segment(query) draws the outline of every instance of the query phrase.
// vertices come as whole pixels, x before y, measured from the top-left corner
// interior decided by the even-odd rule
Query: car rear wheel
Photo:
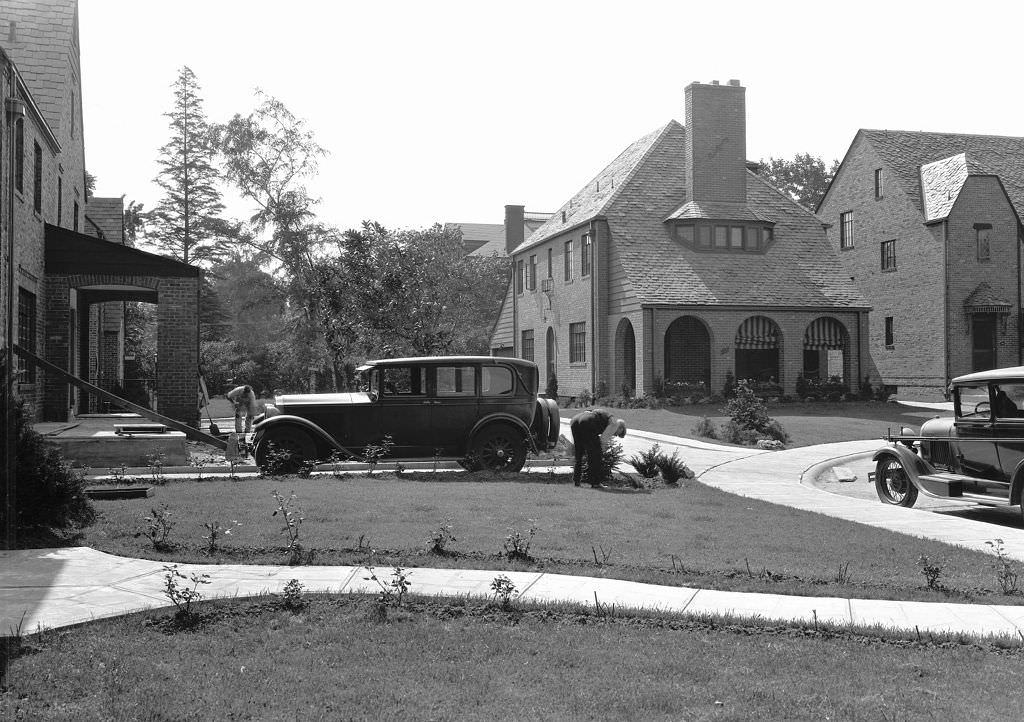
[[[497,426],[486,429],[479,434],[473,444],[472,453],[475,464],[478,468],[494,471],[504,471],[517,472],[521,470],[525,463],[527,449],[523,431],[507,426]]]
[[[258,467],[265,473],[295,473],[307,462],[315,459],[316,449],[314,442],[304,431],[293,428],[267,430],[256,446],[254,455]]]
[[[879,498],[883,503],[911,508],[916,502],[918,495],[918,490],[911,480],[903,464],[899,459],[888,455],[879,459],[876,465],[875,482],[876,492]]]

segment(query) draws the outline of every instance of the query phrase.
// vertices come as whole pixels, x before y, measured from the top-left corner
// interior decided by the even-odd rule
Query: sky
[[[554,211],[636,139],[674,119],[684,122],[683,90],[689,82],[739,79],[746,90],[748,160],[808,153],[828,161],[842,158],[860,127],[1024,136],[1019,29],[1024,12],[1016,3],[922,1],[713,2],[632,0],[617,2],[388,0],[292,0],[286,3],[255,0],[79,0],[86,168],[97,178],[96,196],[121,196],[154,207],[161,196],[156,184],[158,149],[170,139],[167,114],[173,103],[172,85],[183,65],[195,72],[208,120],[219,123],[254,109],[256,87],[277,98],[308,125],[328,153],[308,187],[320,199],[319,220],[344,230],[371,219],[391,228],[422,228],[437,222],[502,223],[506,204],[525,205],[528,211]],[[245,218],[252,209],[227,195],[227,216]]]

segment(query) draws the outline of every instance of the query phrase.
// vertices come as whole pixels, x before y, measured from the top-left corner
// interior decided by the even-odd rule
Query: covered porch
[[[198,426],[199,293],[200,269],[188,264],[47,224],[45,230],[45,292],[46,314],[43,358],[74,377],[85,378],[99,363],[105,329],[96,327],[98,315],[91,309],[113,301],[138,301],[157,305],[157,365],[152,397],[153,411],[192,426]],[[61,422],[93,410],[80,390],[52,372],[45,377],[42,411],[43,421]],[[123,379],[123,349],[108,341],[102,351],[106,368]]]

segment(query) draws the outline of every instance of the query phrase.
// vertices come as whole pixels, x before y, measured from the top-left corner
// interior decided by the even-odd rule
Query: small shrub
[[[297,497],[293,492],[287,500],[276,489],[272,493],[277,506],[271,517],[280,514],[284,525],[280,531],[286,535],[287,541],[286,549],[289,553],[289,563],[293,565],[302,564],[303,547],[300,541],[299,528],[304,518],[297,506]]]
[[[282,593],[282,603],[285,608],[294,612],[300,611],[307,606],[307,602],[304,596],[304,586],[299,580],[292,578],[285,586]]]
[[[178,565],[164,566],[165,577],[164,594],[176,608],[176,617],[183,620],[192,618],[192,605],[202,599],[202,595],[198,590],[198,585],[210,583],[208,574],[192,574],[187,576],[178,570]],[[186,580],[184,585],[179,580]],[[191,581],[191,586],[187,583]]]
[[[732,398],[736,391],[737,387],[737,381],[732,371],[731,370],[727,372],[723,390],[723,396],[727,399]]]
[[[695,435],[705,438],[716,439],[718,438],[718,431],[715,425],[708,416],[704,416],[692,430]]]
[[[798,372],[795,383],[795,391],[797,396],[804,399],[808,394],[808,383],[802,372]]]
[[[385,584],[376,575],[374,569],[366,566],[369,576],[363,578],[376,583],[381,590],[377,602],[377,608],[378,614],[382,621],[387,619],[387,609],[394,607],[403,607],[405,597],[408,593],[412,583],[408,580],[408,571],[399,566],[394,566],[391,580]]]
[[[448,545],[457,541],[453,533],[453,526],[450,518],[445,518],[433,532],[427,542],[429,552],[438,555],[446,555],[451,554]]]
[[[780,422],[776,419],[771,419],[764,431],[765,436],[782,444],[786,444],[791,440],[788,433]]]
[[[85,495],[86,479],[82,471],[72,469],[56,447],[48,444],[42,435],[35,431],[27,417],[23,400],[8,399],[14,406],[14,429],[15,437],[17,493],[15,497],[15,523],[19,532],[49,529],[68,530],[86,527],[95,522],[96,514],[93,505]]]
[[[163,552],[173,549],[173,544],[167,541],[169,535],[174,525],[174,521],[170,518],[171,514],[166,505],[161,504],[159,508],[153,506],[149,516],[143,517],[147,525],[144,535],[150,540],[154,550]]]
[[[664,482],[670,485],[676,485],[682,479],[692,479],[695,475],[678,455],[678,451],[674,451],[671,456],[660,454],[657,463],[659,471]]]
[[[496,599],[500,600],[501,606],[506,610],[511,607],[511,598],[517,592],[517,588],[510,578],[505,575],[498,575],[492,581],[490,587],[494,594]]]
[[[603,380],[599,380],[596,385],[595,390],[594,396],[597,398],[603,398],[608,396],[608,387],[607,383]]]
[[[629,462],[640,475],[647,480],[656,477],[659,472],[658,459],[662,454],[659,445],[656,443],[646,451],[642,451],[630,458]]]
[[[293,467],[291,452],[281,448],[273,442],[269,442],[267,448],[266,459],[264,464],[259,468],[262,475],[274,478],[286,476],[291,473]],[[234,464],[232,464],[232,473],[233,475]]]
[[[147,465],[150,472],[152,483],[159,485],[164,485],[167,481],[164,471],[166,463],[166,456],[162,453],[157,453],[147,457]]]
[[[926,555],[920,555],[917,563],[921,570],[921,574],[925,577],[928,589],[942,589],[940,579],[943,573],[943,569],[940,563],[932,564]]]
[[[393,446],[393,438],[389,435],[385,435],[379,444],[370,444],[363,448],[363,460],[367,465],[369,475],[373,475],[375,469],[378,463],[389,455]]]
[[[653,379],[652,388],[652,394],[658,398],[667,398],[667,392],[665,379],[660,375],[655,375]]]
[[[511,527],[503,545],[506,558],[512,560],[533,561],[529,553],[533,538],[538,530],[536,524],[533,520],[529,520],[530,526],[529,531],[525,535],[518,530]]]
[[[1007,554],[1005,549],[1003,540],[999,538],[994,541],[986,541],[986,543],[993,551],[996,556],[995,570],[997,579],[1000,589],[1004,595],[1010,595],[1014,594],[1019,590],[1018,583],[1018,575],[1010,558]]]
[[[237,520],[233,520],[226,525],[222,525],[219,521],[216,520],[204,523],[208,533],[203,537],[207,542],[207,554],[211,555],[217,551],[219,542],[223,536],[227,536],[231,534],[232,529],[242,525]]]
[[[737,383],[734,396],[729,401],[723,411],[730,416],[731,420],[742,429],[747,429],[759,432],[763,432],[767,427],[770,421],[765,403],[762,399],[758,398],[745,379]]]
[[[556,374],[552,372],[549,375],[546,386],[545,395],[549,398],[558,401],[558,380]]]
[[[733,420],[729,420],[721,425],[718,438],[720,440],[735,444],[749,446],[756,444],[760,437],[759,433],[751,429],[744,428],[739,424]]]

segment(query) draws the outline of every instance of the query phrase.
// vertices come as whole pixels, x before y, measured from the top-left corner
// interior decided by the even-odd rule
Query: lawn
[[[803,402],[799,403],[774,403],[768,405],[768,415],[779,420],[791,437],[788,448],[844,441],[879,438],[890,428],[894,430],[901,426],[919,427],[927,419],[946,413],[923,408],[910,407],[892,402]],[[659,409],[607,409],[626,421],[628,427],[636,429],[705,441],[710,441],[693,433],[694,427],[706,416],[718,426],[728,419],[723,405],[689,405]],[[561,415],[565,418],[570,418],[581,410],[573,408],[562,408]]]
[[[735,496],[691,481],[678,488],[660,486],[647,493],[602,491],[573,487],[568,476],[544,472],[503,477],[488,473],[378,474],[373,476],[189,481],[173,481],[158,487],[153,498],[95,502],[100,518],[78,542],[109,553],[171,561],[282,564],[288,560],[273,492],[295,496],[296,509],[301,510],[300,540],[315,564],[361,564],[510,569],[535,568],[553,572],[622,578],[661,584],[819,596],[1024,603],[1024,596],[1000,594],[991,556],[815,514]],[[144,532],[153,509],[166,510],[173,525],[168,537],[170,551],[156,551]],[[530,547],[531,564],[505,558],[502,546],[512,530],[524,535],[537,528]],[[428,539],[447,522],[455,539],[444,555],[427,553]],[[209,556],[206,524],[228,526],[232,521],[240,522]],[[941,566],[940,589],[927,589],[919,561],[922,556]]]
[[[1024,654],[1014,649],[936,641],[887,642],[876,637],[820,631],[710,624],[708,620],[603,616],[555,607],[502,610],[499,606],[408,600],[403,608],[390,608],[383,621],[372,599],[314,597],[294,612],[269,598],[208,604],[192,626],[182,627],[165,614],[135,615],[45,635],[36,652],[16,659],[6,693],[0,694],[0,718],[43,720],[203,720],[207,719],[500,720],[548,719],[657,720],[1002,720],[1021,719],[1024,703],[1016,692],[1024,667]]]

